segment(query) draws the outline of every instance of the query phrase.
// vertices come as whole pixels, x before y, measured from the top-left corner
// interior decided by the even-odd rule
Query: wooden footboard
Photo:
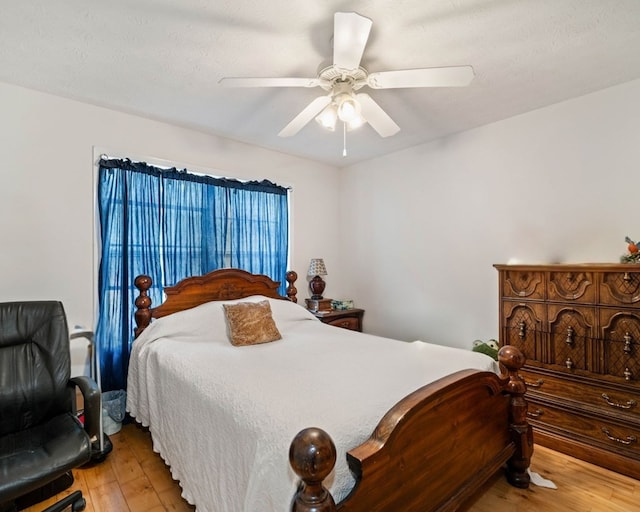
[[[302,481],[292,506],[293,512],[366,512],[455,511],[468,501],[493,474],[506,464],[507,478],[512,485],[524,488],[529,486],[528,469],[533,448],[532,430],[527,421],[526,386],[518,374],[525,361],[521,352],[510,345],[500,349],[499,360],[505,372],[501,378],[490,372],[465,370],[439,380],[416,391],[402,400],[385,415],[367,441],[347,454],[349,465],[357,480],[351,494],[336,506],[330,494],[322,485],[322,481],[331,471],[335,462],[335,448],[329,436],[320,429],[305,429],[294,438],[290,450],[290,464]]]

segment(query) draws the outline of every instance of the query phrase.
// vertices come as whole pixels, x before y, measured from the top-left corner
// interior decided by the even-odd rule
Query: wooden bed
[[[422,387],[404,398],[385,414],[368,440],[347,452],[348,464],[356,479],[355,487],[347,497],[337,504],[322,482],[331,471],[336,460],[336,451],[330,436],[321,429],[312,427],[303,430],[292,440],[289,455],[290,465],[302,481],[292,501],[291,510],[298,512],[321,512],[338,510],[346,512],[451,511],[464,509],[487,480],[504,466],[508,481],[516,487],[525,488],[529,485],[528,469],[533,449],[532,431],[527,421],[526,387],[518,372],[525,362],[523,354],[516,347],[504,346],[499,353],[502,377],[488,371],[463,370]],[[220,269],[203,276],[187,278],[176,285],[165,289],[166,301],[154,308],[147,293],[152,284],[149,276],[138,276],[134,282],[140,293],[136,301],[136,337],[155,319],[214,300],[240,299],[254,295],[296,301],[295,272],[287,272],[287,298],[278,294],[279,283],[266,276],[256,275],[237,269]]]

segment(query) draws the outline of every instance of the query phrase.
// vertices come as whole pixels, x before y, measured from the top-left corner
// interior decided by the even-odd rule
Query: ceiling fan
[[[315,99],[296,116],[278,135],[284,137],[293,136],[315,117],[322,126],[333,131],[338,120],[343,121],[345,131],[367,123],[382,137],[392,136],[401,129],[382,108],[367,93],[356,93],[365,86],[374,89],[467,86],[474,77],[473,67],[462,66],[413,69],[368,73],[360,64],[372,24],[370,19],[353,12],[336,12],[334,18],[333,64],[321,70],[316,78],[222,78],[218,84],[227,87],[320,87],[329,93]]]

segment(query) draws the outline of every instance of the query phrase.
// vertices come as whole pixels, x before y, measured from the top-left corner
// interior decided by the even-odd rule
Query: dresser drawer
[[[527,385],[527,398],[553,400],[558,399],[582,408],[592,414],[599,414],[607,416],[614,416],[622,420],[640,423],[640,389],[627,387],[587,382],[578,378],[572,378],[561,376],[556,376],[523,369],[521,373]]]
[[[640,270],[636,264],[627,271],[603,273],[600,285],[600,302],[611,305],[640,307]]]
[[[569,408],[538,401],[531,397],[529,401],[528,419],[533,427],[550,432],[616,453],[633,458],[640,459],[640,426],[586,414],[581,410],[573,410]]]
[[[544,328],[546,321],[545,308],[544,304],[533,302],[504,301],[502,305],[502,328],[501,343],[515,346],[522,351],[528,361],[537,361],[546,362],[548,358],[548,344],[543,344]]]
[[[596,299],[596,285],[593,272],[573,269],[568,269],[561,271],[554,271],[550,272],[548,277],[549,281],[547,293],[547,299],[551,301],[565,301],[585,303],[595,303]]]
[[[333,326],[344,328],[357,331],[360,330],[360,322],[358,318],[352,317],[346,317],[327,321],[326,323]]]
[[[540,271],[505,270],[502,277],[502,288],[501,290],[503,297],[520,298],[539,300],[544,299],[545,292],[544,285],[544,273]]]
[[[364,313],[364,309],[354,308],[344,310],[334,310],[318,312],[312,312],[319,320],[326,324],[333,326],[361,332],[362,330],[362,321]]]
[[[573,304],[560,304],[550,303],[547,307],[547,318],[548,326],[546,330],[550,341],[549,364],[569,369],[589,370],[594,371],[599,367],[598,361],[592,358],[592,344],[597,335],[596,320],[596,311],[595,307],[578,306]]]
[[[617,376],[631,382],[640,382],[640,311],[629,309],[620,309],[602,308],[600,312],[600,338],[602,342],[601,350],[602,354],[602,366],[601,373]]]

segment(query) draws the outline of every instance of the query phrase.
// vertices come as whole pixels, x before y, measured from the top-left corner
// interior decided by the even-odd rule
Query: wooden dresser
[[[534,429],[534,442],[636,478],[640,478],[640,264],[559,264],[555,265],[494,265],[499,272],[500,345],[516,345],[528,358],[522,373],[528,385],[529,419]]]

